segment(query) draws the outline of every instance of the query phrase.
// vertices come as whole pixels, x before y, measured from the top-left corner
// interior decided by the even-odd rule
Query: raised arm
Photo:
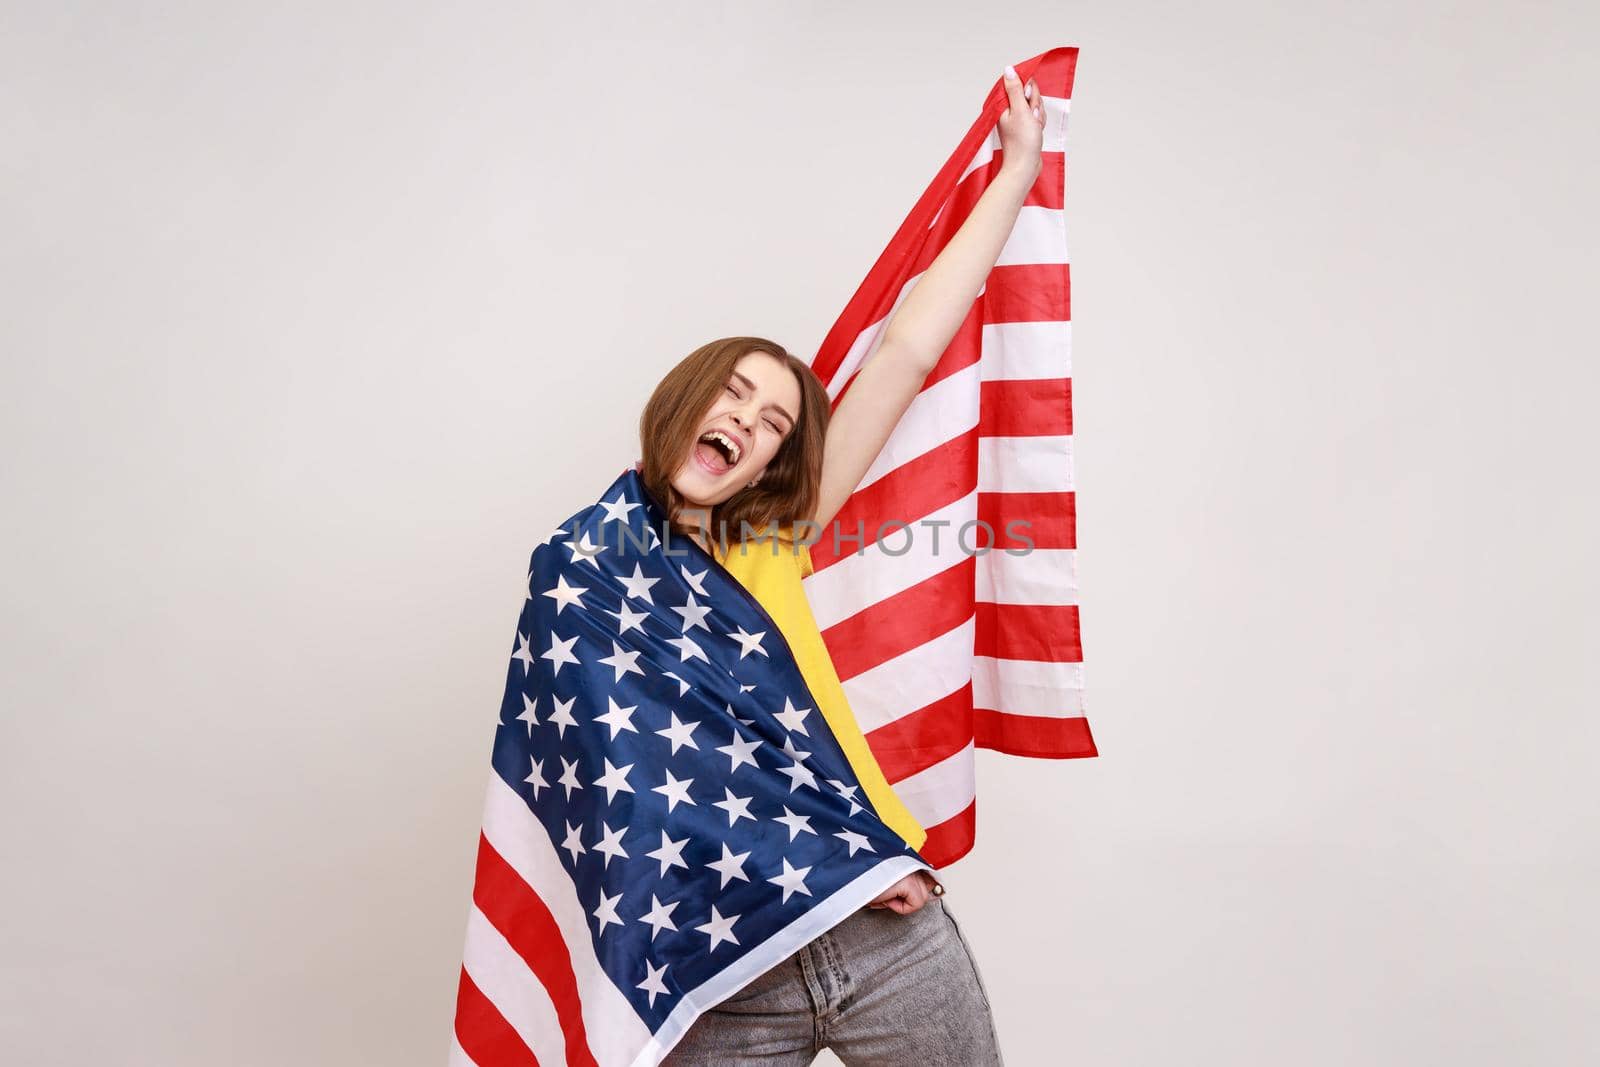
[[[818,506],[813,520],[825,528],[856,488],[968,314],[1009,235],[1028,192],[1040,174],[1044,116],[1035,81],[1024,87],[1008,66],[1004,84],[1011,103],[999,120],[1003,156],[1000,168],[961,227],[923,273],[885,327],[881,342],[858,372],[833,413],[826,436]]]

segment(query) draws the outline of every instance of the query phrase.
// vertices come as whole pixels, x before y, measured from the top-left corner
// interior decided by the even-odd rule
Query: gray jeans
[[[995,1067],[1003,1064],[987,992],[969,947],[944,897],[935,895],[910,916],[865,906],[700,1016],[662,1062],[662,1067],[808,1065],[822,1048],[830,1048],[848,1067]]]

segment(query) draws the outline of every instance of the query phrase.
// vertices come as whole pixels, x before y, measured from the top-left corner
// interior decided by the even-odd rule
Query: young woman
[[[767,610],[793,649],[809,687],[880,815],[916,849],[927,834],[893,793],[856,724],[800,586],[811,567],[808,549],[794,537],[794,524],[805,519],[825,529],[857,486],[951,340],[983,286],[1039,173],[1044,120],[1035,82],[1024,86],[1009,67],[1004,78],[1010,106],[1000,119],[1002,167],[940,255],[931,263],[886,327],[882,340],[830,417],[828,393],[806,364],[775,343],[758,337],[730,337],[702,346],[673,368],[655,390],[641,418],[641,480],[663,505],[674,527],[723,564]],[[830,1047],[848,1064],[1002,1063],[986,989],[936,878],[921,870],[890,887],[871,903],[697,1019],[663,1064],[808,1064],[819,1048]],[[734,542],[746,524],[785,547]]]

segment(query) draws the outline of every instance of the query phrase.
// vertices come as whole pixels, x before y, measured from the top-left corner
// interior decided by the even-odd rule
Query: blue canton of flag
[[[469,1011],[468,989],[516,1027],[524,1043],[541,1027],[569,1063],[656,1063],[699,1015],[915,870],[933,868],[877,815],[817,706],[784,637],[757,600],[698,544],[666,531],[664,510],[631,467],[593,504],[577,512],[534,549],[493,752],[491,799],[480,860],[474,915],[459,1011]],[[484,942],[484,963],[474,972],[473,936]]]

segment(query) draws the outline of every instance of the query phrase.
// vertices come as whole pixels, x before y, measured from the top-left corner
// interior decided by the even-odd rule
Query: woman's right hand
[[[931,889],[939,883],[930,872],[920,869],[896,882],[872,901],[867,907],[892,910],[901,915],[911,914],[920,909],[933,894]]]

